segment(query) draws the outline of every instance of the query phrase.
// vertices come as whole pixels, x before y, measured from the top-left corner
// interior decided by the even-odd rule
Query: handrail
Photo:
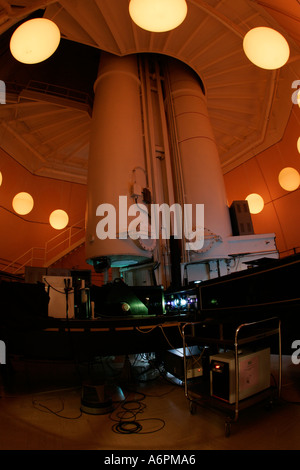
[[[6,91],[9,92],[21,93],[23,91],[31,91],[67,99],[76,102],[86,105],[92,110],[93,104],[93,97],[89,93],[78,90],[52,84],[35,80],[30,80],[27,85],[23,85],[12,82],[6,82]]]
[[[51,252],[51,256],[55,256],[55,253],[58,254],[56,250],[62,248],[62,251],[72,247],[73,244],[80,239],[84,235],[85,231],[84,219],[82,219],[75,224],[74,224],[63,231],[59,233],[46,242],[45,247],[45,262],[49,261],[49,255]],[[78,234],[80,236],[78,239]]]
[[[44,260],[44,255],[42,258],[34,257],[34,251],[37,250],[44,250],[44,248],[40,247],[32,247],[13,261],[4,267],[3,266],[2,271],[7,272],[10,268],[14,269],[12,268],[17,265],[19,266],[13,271],[13,274],[15,274],[23,268],[26,264],[31,263],[32,263],[33,259],[40,259]],[[25,257],[25,263],[23,260],[23,263],[21,262]]]
[[[66,250],[71,251],[76,244],[77,243],[81,243],[85,232],[84,218],[80,220],[80,221],[67,228],[47,241],[44,247],[33,247],[28,250],[6,266],[1,270],[7,272],[10,270],[14,274],[22,270],[26,266],[32,266],[36,261],[41,262],[43,268],[50,260],[55,258],[59,259],[60,255],[66,254]],[[38,251],[42,252],[42,254],[34,254]]]

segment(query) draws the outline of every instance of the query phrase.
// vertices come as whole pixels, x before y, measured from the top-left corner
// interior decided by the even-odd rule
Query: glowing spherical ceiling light
[[[64,228],[68,225],[69,219],[68,214],[64,211],[59,209],[54,211],[50,214],[49,220],[50,224],[54,229],[59,230],[63,229]]]
[[[129,13],[133,21],[140,27],[148,31],[157,32],[162,32],[169,31],[176,28],[185,20],[187,13],[187,4],[185,0],[130,0],[129,9]]]
[[[264,201],[262,197],[258,194],[254,193],[247,195],[246,199],[248,203],[250,213],[253,214],[257,214],[261,212],[263,210],[264,206]]]
[[[15,212],[20,215],[25,215],[31,212],[32,208],[33,210],[34,203],[33,199],[31,195],[25,192],[20,192],[13,198],[12,205]]]
[[[249,60],[257,66],[264,69],[273,70],[280,68],[288,61],[290,52],[289,46],[285,38],[278,32],[272,28],[264,27],[258,27],[250,30],[245,36],[243,42],[243,48],[245,53]]]
[[[300,154],[300,136],[297,141],[297,149]]]
[[[12,35],[10,42],[10,50],[15,59],[22,63],[33,64],[41,62],[49,58],[56,50],[60,42],[60,33],[59,29],[55,23],[45,18],[36,18],[28,21],[19,26]]]
[[[286,190],[289,191],[293,191],[297,189],[299,187],[300,183],[300,177],[299,173],[296,169],[289,167],[287,167],[282,170],[279,174],[278,180],[281,187]]]
[[[0,187],[2,185],[3,177],[2,178],[2,174],[0,171]]]

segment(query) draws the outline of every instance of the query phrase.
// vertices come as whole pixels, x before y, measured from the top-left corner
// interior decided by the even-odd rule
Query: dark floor
[[[101,361],[101,370],[109,371],[105,395],[99,400],[103,414],[92,414],[81,411],[83,397],[88,405],[85,411],[94,412],[91,395],[95,388],[83,388],[82,383],[87,384],[86,380],[92,378],[94,384],[99,372],[99,363],[76,366],[60,362],[32,362],[14,358],[14,373],[9,382],[0,382],[0,450],[103,450],[107,451],[146,450],[300,450],[299,424],[300,420],[300,365],[294,365],[288,356],[283,356],[282,399],[270,408],[261,403],[239,412],[238,420],[230,426],[230,436],[225,436],[225,424],[226,414],[207,407],[197,406],[195,414],[190,412],[189,394],[185,394],[182,384],[152,368],[148,356],[129,357],[130,364],[124,362],[124,357],[105,358],[105,364]],[[272,367],[276,375],[277,357],[272,356]],[[113,400],[113,411],[109,411],[110,401]],[[104,388],[99,386],[97,390],[101,394]]]

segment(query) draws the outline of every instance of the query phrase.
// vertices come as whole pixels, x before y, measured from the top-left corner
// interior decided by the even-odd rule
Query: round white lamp
[[[43,61],[49,58],[56,50],[60,42],[60,31],[56,24],[50,20],[45,18],[36,18],[28,21],[19,26],[12,35],[10,42],[10,50],[15,59],[26,64],[35,64]]]
[[[299,187],[300,183],[300,177],[299,173],[296,169],[289,167],[287,167],[282,170],[279,174],[278,180],[281,187],[286,190],[289,191],[293,191],[297,189]]]
[[[297,141],[297,149],[300,154],[300,136]]]
[[[187,4],[185,0],[130,0],[129,7],[129,13],[133,21],[141,28],[153,32],[162,32],[169,31],[176,28],[185,20],[187,13]]]
[[[250,30],[245,36],[243,42],[243,48],[245,53],[249,60],[257,66],[264,69],[273,70],[280,68],[288,61],[290,52],[289,46],[285,38],[278,32],[272,28],[264,27],[257,27]]]
[[[251,193],[253,194],[249,194],[245,199],[247,200],[249,208],[250,213],[253,214],[257,214],[261,212],[263,210],[264,206],[264,201],[262,197],[259,194],[255,193]]]
[[[33,210],[34,202],[32,196],[28,193],[24,192],[20,192],[13,198],[12,205],[15,212],[20,215],[25,215],[31,212],[32,208]]]
[[[59,230],[63,229],[68,225],[69,219],[68,214],[64,211],[59,209],[54,211],[50,214],[49,220],[50,224],[54,229]]]
[[[2,185],[3,177],[2,178],[2,174],[0,171],[0,187]]]

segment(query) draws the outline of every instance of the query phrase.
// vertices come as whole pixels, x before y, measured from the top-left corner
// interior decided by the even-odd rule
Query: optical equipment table
[[[29,358],[44,359],[64,359],[89,360],[95,356],[137,354],[182,347],[182,336],[181,329],[188,319],[188,315],[179,315],[177,316],[158,316],[139,318],[119,318],[87,320],[73,319],[68,320],[49,318],[36,323],[7,328],[2,330],[2,336],[7,346],[7,352]]]
[[[216,324],[208,321],[187,323],[182,327],[184,362],[184,387],[185,395],[188,400],[191,414],[195,413],[198,404],[226,414],[225,425],[225,436],[229,437],[232,423],[238,420],[240,411],[260,402],[267,401],[270,405],[274,399],[280,399],[282,378],[281,328],[281,321],[276,316],[256,321],[238,324],[234,326],[221,323]],[[269,385],[262,385],[261,391],[254,387],[254,394],[244,397],[241,392],[242,367],[240,359],[243,348],[252,348],[253,354],[248,356],[248,363],[254,367],[249,376],[249,382],[259,381],[258,375],[265,372],[271,374],[263,357],[261,351],[267,351],[266,345],[275,349],[274,355],[278,355],[278,377],[276,386],[270,386],[270,375],[264,379]],[[203,354],[205,354],[205,348],[212,348],[214,353],[222,350],[221,354],[211,355],[209,361],[208,374],[197,379],[188,380],[187,373],[188,349],[195,344],[203,347]],[[230,383],[225,380],[223,390],[219,397],[214,396],[212,381],[214,367],[217,374],[222,372],[221,368],[230,367],[227,350],[231,356],[232,369],[231,392],[231,401],[224,392],[225,387],[230,387]],[[262,361],[262,370],[258,372],[258,361]]]

